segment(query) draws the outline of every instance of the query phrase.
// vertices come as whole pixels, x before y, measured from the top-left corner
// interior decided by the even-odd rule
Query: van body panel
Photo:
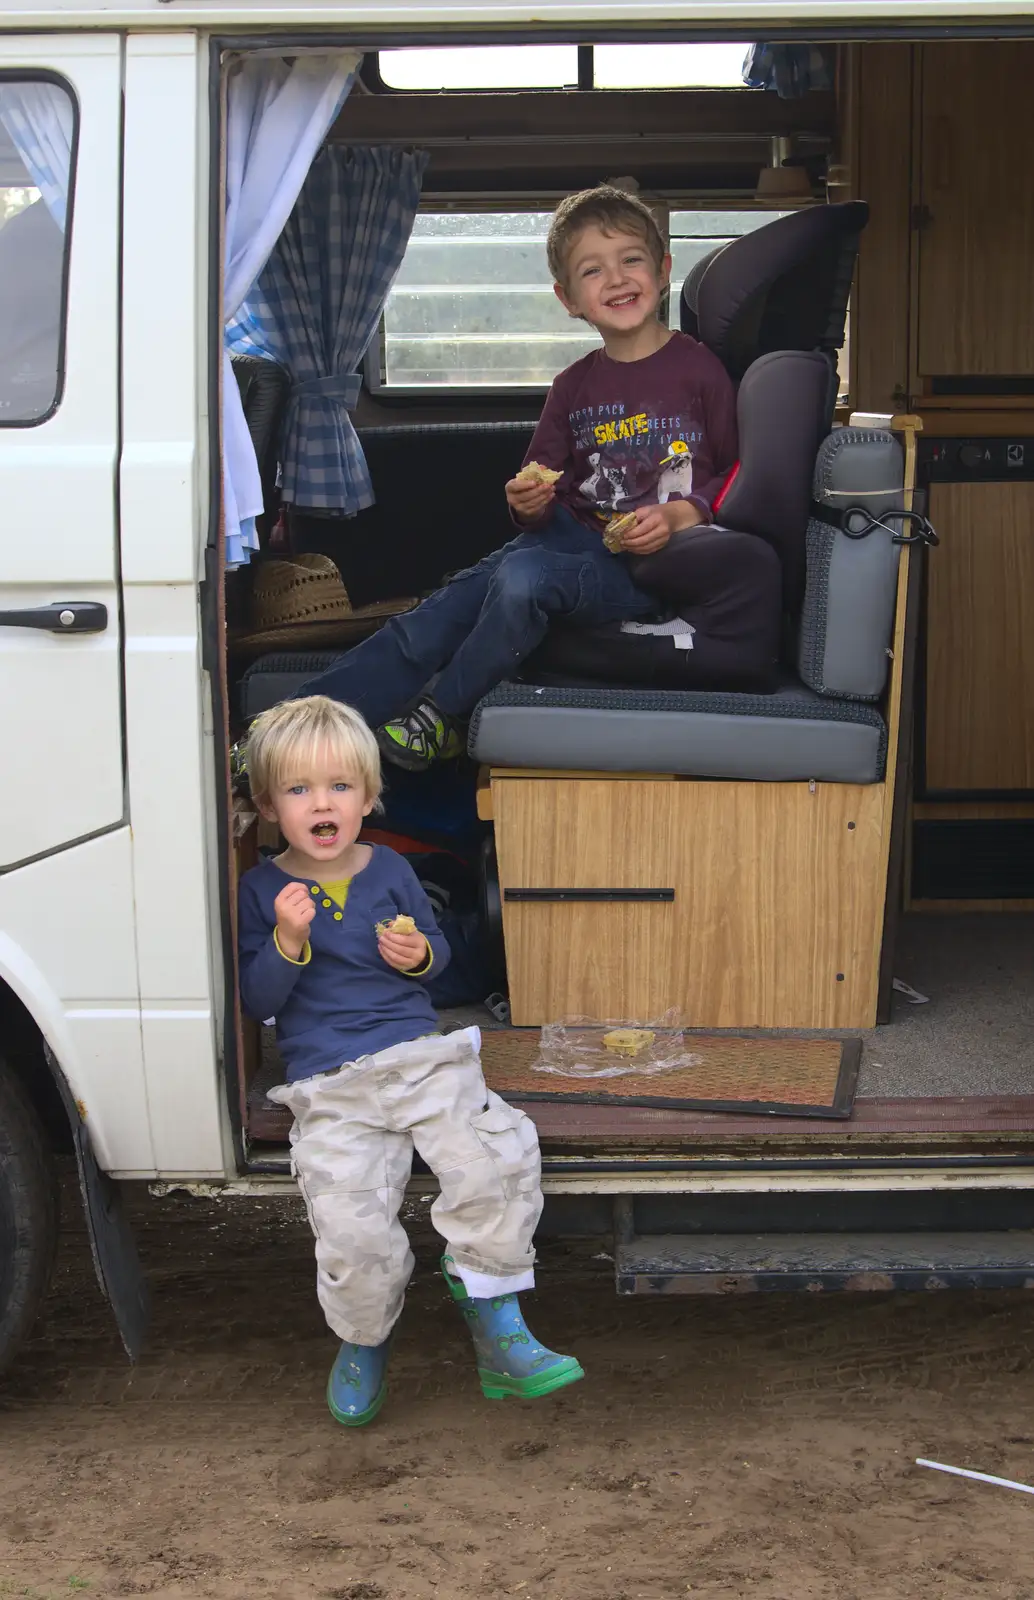
[[[154,1169],[149,1112],[144,1079],[136,963],[130,830],[123,828],[0,877],[0,974],[30,1013],[53,1054],[88,1125],[98,1159],[105,1168]]]
[[[11,76],[56,75],[77,103],[66,225],[67,271],[63,379],[58,385],[56,408],[40,422],[0,425],[0,479],[3,485],[5,534],[0,541],[0,610],[18,613],[37,606],[93,601],[107,608],[104,631],[65,636],[24,626],[0,626],[0,675],[6,687],[0,698],[0,748],[4,750],[5,778],[0,805],[0,865],[10,868],[122,823],[125,811],[121,713],[120,616],[114,490],[119,437],[118,311],[120,220],[121,42],[117,36],[64,35],[51,38],[0,38],[0,70]],[[43,715],[49,719],[45,737],[40,736]]]
[[[375,44],[391,30],[436,29],[469,32],[501,25],[529,29],[629,26],[641,29],[653,24],[681,30],[707,29],[713,36],[724,28],[733,35],[763,38],[796,24],[824,23],[830,26],[870,33],[881,24],[910,23],[935,27],[956,23],[977,26],[1000,20],[1025,22],[1031,17],[1028,0],[832,0],[674,0],[588,0],[460,0],[451,4],[422,4],[417,0],[370,0],[349,6],[339,0],[293,5],[281,0],[242,0],[237,6],[222,0],[183,0],[121,0],[107,8],[92,0],[17,0],[5,9],[4,20],[9,27],[69,26],[142,28],[251,26],[288,28],[327,27],[371,29],[370,44]]]
[[[226,864],[215,817],[223,803],[224,728],[203,660],[199,594],[210,515],[210,323],[209,238],[212,39],[349,38],[365,44],[538,36],[737,34],[745,40],[822,23],[828,37],[880,28],[1034,31],[1030,0],[854,0],[854,4],[662,0],[545,0],[423,5],[411,0],[373,4],[128,0],[103,10],[92,0],[15,0],[0,33],[0,68],[44,69],[65,76],[80,102],[65,396],[54,416],[35,429],[0,430],[0,465],[14,537],[0,551],[0,607],[87,598],[108,605],[108,632],[66,640],[0,629],[0,668],[5,683],[32,685],[23,700],[0,696],[0,745],[24,761],[14,801],[0,800],[0,845],[18,843],[0,890],[0,970],[37,1021],[85,1117],[101,1168],[116,1176],[221,1182],[234,1174],[233,1129],[222,1071],[224,938],[218,898]],[[1029,1174],[997,1171],[994,1152],[965,1182],[1026,1188]],[[731,1175],[751,1192],[813,1182],[806,1174]],[[899,1172],[902,1187],[952,1186],[956,1177]],[[604,1190],[611,1178],[589,1172],[547,1181]],[[664,1188],[724,1181],[667,1174],[655,1179]],[[61,713],[52,739],[42,732],[41,705]],[[622,1175],[625,1193],[649,1184],[648,1172]],[[851,1178],[837,1171],[820,1182],[837,1193]],[[48,35],[17,35],[18,28],[52,27]]]
[[[124,422],[120,482],[122,575],[124,585],[195,584],[201,575],[200,548],[207,523],[207,391],[198,369],[207,318],[207,278],[202,254],[207,236],[207,171],[203,199],[199,163],[208,107],[199,108],[199,72],[209,64],[195,33],[129,37],[126,44],[122,322]]]
[[[207,679],[202,667],[198,589],[208,514],[207,455],[208,404],[204,370],[207,317],[207,102],[201,100],[210,60],[195,34],[129,37],[126,44],[122,331],[124,424],[120,490],[128,759],[144,1066],[157,1172],[220,1173],[226,1168],[210,952],[221,932],[209,917],[207,833],[216,832],[214,807],[204,805],[213,749],[204,729]]]

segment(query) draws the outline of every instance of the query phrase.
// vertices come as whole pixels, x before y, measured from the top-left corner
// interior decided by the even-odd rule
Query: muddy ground
[[[0,1386],[0,1597],[151,1596],[155,1600],[458,1600],[500,1594],[535,1600],[658,1600],[684,1595],[785,1600],[964,1600],[1034,1595],[1034,1501],[1020,1494],[946,1478],[912,1465],[919,1454],[1034,1482],[1034,1297],[951,1295],[923,1298],[758,1298],[751,1301],[617,1300],[601,1243],[548,1244],[529,1318],[546,1339],[581,1356],[588,1380],[558,1397],[525,1405],[481,1399],[463,1329],[435,1274],[435,1246],[420,1206],[413,1227],[420,1260],[392,1367],[392,1390],[380,1420],[363,1433],[340,1430],[324,1410],[323,1389],[334,1346],[315,1305],[310,1244],[298,1204],[139,1198],[135,1215],[154,1296],[154,1330],[142,1365],[128,1370],[96,1287],[78,1216],[71,1213],[57,1281],[35,1340]]]

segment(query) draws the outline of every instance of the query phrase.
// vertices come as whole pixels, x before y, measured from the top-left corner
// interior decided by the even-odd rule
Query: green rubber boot
[[[467,1322],[474,1345],[482,1390],[487,1399],[501,1399],[506,1397],[533,1398],[544,1396],[583,1378],[585,1372],[574,1357],[561,1355],[541,1345],[528,1330],[521,1312],[517,1295],[512,1293],[487,1299],[476,1299],[469,1296],[463,1284],[449,1272],[454,1264],[449,1256],[443,1256],[441,1264],[444,1277]]]
[[[372,1421],[381,1409],[387,1392],[386,1373],[391,1335],[378,1346],[372,1347],[343,1342],[328,1379],[327,1392],[328,1406],[335,1419],[344,1426],[361,1427]]]

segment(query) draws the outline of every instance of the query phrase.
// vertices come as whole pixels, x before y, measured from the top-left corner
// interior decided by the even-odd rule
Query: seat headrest
[[[777,350],[820,350],[831,354],[843,344],[848,300],[860,235],[869,217],[867,203],[855,201],[809,208],[775,220],[720,247],[695,264],[683,283],[680,310],[680,327],[706,343],[736,380],[758,357]]]

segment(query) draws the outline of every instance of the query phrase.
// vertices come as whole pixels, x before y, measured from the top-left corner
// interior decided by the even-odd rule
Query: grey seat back
[[[869,215],[866,203],[856,201],[810,208],[779,218],[718,248],[695,265],[684,281],[680,303],[681,328],[702,340],[722,362],[738,389],[739,468],[714,510],[720,524],[764,538],[776,550],[782,564],[784,608],[793,621],[799,616],[804,581],[806,532],[816,451],[832,425],[838,385],[835,353],[844,343],[847,305],[860,236]]]
[[[790,350],[768,353],[752,363],[739,386],[737,400],[740,461],[734,476],[715,505],[715,520],[724,527],[759,536],[775,549],[781,563],[784,610],[793,618],[799,614],[805,578],[805,537],[812,496],[812,481],[817,451],[830,426],[829,394],[835,370],[824,352]]]
[[[798,669],[804,682],[818,694],[833,698],[878,701],[888,677],[900,549],[892,540],[901,523],[886,513],[900,510],[903,504],[903,450],[895,437],[886,432],[846,427],[835,431],[821,445],[816,464],[814,485],[815,515],[809,520],[807,535],[807,575],[799,638]],[[843,528],[822,518],[844,519]]]

